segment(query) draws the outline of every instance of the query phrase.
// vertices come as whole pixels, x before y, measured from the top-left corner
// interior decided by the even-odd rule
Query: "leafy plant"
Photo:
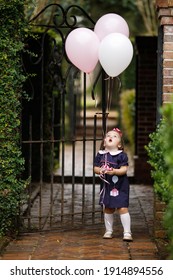
[[[148,163],[149,162],[152,167],[151,175],[154,181],[154,190],[157,194],[160,200],[164,201],[167,203],[170,199],[169,195],[169,191],[170,187],[168,179],[168,169],[167,164],[165,160],[165,156],[166,150],[164,144],[164,140],[163,136],[165,128],[165,124],[166,125],[164,120],[162,120],[160,124],[157,127],[156,132],[154,132],[148,137],[150,137],[150,141],[148,145],[148,146],[145,147],[148,153],[149,159]]]
[[[172,147],[173,131],[173,103],[171,103],[164,106],[163,112],[165,119],[165,125],[163,129],[163,137],[165,152],[164,156],[166,164],[167,164],[167,169],[169,184],[168,197],[169,195],[169,201],[164,218],[164,223],[165,227],[166,227],[170,242],[169,243],[169,247],[170,259],[173,259],[173,222],[172,224],[173,218],[173,151]]]
[[[9,1],[5,0],[0,2],[0,15],[1,13],[0,22],[1,29],[0,36],[0,63],[1,67],[0,76],[0,236],[10,233],[16,229],[16,222],[18,219],[20,212],[20,204],[24,197],[23,195],[27,182],[22,180],[21,176],[24,166],[24,160],[22,156],[20,144],[20,129],[21,101],[23,93],[23,83],[25,79],[22,68],[20,53],[23,48],[23,40],[25,35],[26,23],[24,17],[24,0],[15,0]]]
[[[163,111],[163,118],[161,122],[158,126],[155,132],[150,135],[151,140],[146,148],[148,152],[149,158],[149,162],[153,168],[153,169],[151,174],[154,180],[154,189],[160,199],[161,200],[166,202],[166,206],[165,214],[163,218],[163,224],[167,232],[169,239],[169,251],[170,255],[169,258],[172,259],[173,257],[173,222],[172,224],[173,216],[173,151],[172,147],[173,131],[173,103],[164,105]]]
[[[135,119],[135,94],[134,90],[125,90],[127,91],[123,91],[120,97],[121,113],[121,121],[123,129],[125,133],[125,136],[128,141],[129,142],[132,153],[134,154],[134,135],[135,125],[134,127]]]

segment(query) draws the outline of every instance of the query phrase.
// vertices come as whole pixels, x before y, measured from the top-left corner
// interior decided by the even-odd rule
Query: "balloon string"
[[[105,80],[110,80],[110,75],[109,77],[104,79]]]
[[[108,87],[107,98],[107,111],[105,115],[105,127],[107,133],[108,122],[108,118],[111,106],[112,99],[112,95],[113,89],[114,79],[111,77],[110,77],[106,80],[108,80],[108,85],[107,89]]]
[[[93,91],[92,93],[92,98],[95,102],[95,108],[97,108],[98,102],[97,97],[97,93],[96,91],[96,95],[95,97]],[[89,85],[92,89],[93,79],[91,77],[90,73],[88,73],[89,81]]]
[[[108,96],[107,107],[107,111],[105,117],[105,121],[106,131],[107,133],[108,121],[108,117],[111,107],[113,92],[115,81],[114,77],[109,77],[105,80],[108,80]],[[118,89],[115,91],[117,91],[117,95],[120,91],[121,87],[121,81],[119,77],[117,77],[119,76],[115,77],[118,81]]]
[[[96,91],[95,101],[94,99],[95,103],[95,108],[97,108],[98,102],[97,96],[97,92]]]
[[[107,123],[109,112],[106,112],[105,117],[105,131],[106,129],[105,133],[107,133],[108,121]]]
[[[119,77],[118,76],[116,77],[119,83],[117,93],[119,93],[121,88],[121,81]]]
[[[101,117],[105,118],[105,130],[104,132],[104,127],[102,127],[102,133],[104,138],[105,134],[106,132],[107,134],[107,123],[109,112],[111,100],[111,93],[112,95],[111,90],[111,77],[109,76],[110,77],[103,79],[106,81],[108,81],[108,85],[107,89],[108,87],[107,96],[107,101],[106,112],[101,114],[104,115]]]
[[[87,74],[87,75],[89,79],[89,85],[92,86],[92,81],[90,73]]]
[[[107,101],[108,99],[107,104],[107,110],[104,114],[103,118],[105,118],[105,132],[103,126],[102,128],[102,133],[104,138],[105,134],[106,133],[107,133],[108,124],[108,120],[109,112],[111,107],[112,97],[114,85],[115,80],[114,77],[109,77],[104,80],[108,80],[108,86]],[[118,85],[117,94],[120,92],[121,86],[121,81],[119,77],[117,77],[119,76],[115,77],[118,81]],[[99,113],[102,114],[103,116],[103,113]]]
[[[109,106],[110,92],[110,76],[108,80],[107,93],[107,112],[109,112]]]
[[[112,78],[110,78],[108,85],[108,96],[107,111],[109,112],[111,107],[112,97],[113,87],[114,83],[114,79]]]

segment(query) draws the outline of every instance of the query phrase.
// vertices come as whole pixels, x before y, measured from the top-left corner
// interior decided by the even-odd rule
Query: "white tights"
[[[126,232],[131,233],[131,220],[129,212],[126,212],[128,213],[120,214],[120,219],[123,227],[124,233]],[[104,213],[104,219],[106,230],[106,231],[111,232],[113,232],[113,219],[114,221],[113,213],[107,214],[109,213]]]

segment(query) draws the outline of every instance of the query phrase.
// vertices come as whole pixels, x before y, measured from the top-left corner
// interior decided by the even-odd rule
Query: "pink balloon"
[[[82,71],[86,73],[89,73],[93,71],[96,66],[98,62],[98,50],[100,42],[96,34],[91,30],[90,29],[81,27],[71,31],[67,37],[65,44],[65,49],[68,57],[71,62],[78,68]]]
[[[103,16],[97,21],[95,25],[94,32],[96,33],[100,40],[101,40],[106,36],[112,33],[121,33],[128,37],[129,37],[129,28],[127,23],[120,15],[112,13],[110,13]]]

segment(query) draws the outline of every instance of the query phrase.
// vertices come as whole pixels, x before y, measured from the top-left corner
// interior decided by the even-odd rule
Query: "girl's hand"
[[[115,173],[116,171],[117,170],[112,168],[111,170],[107,170],[106,169],[105,174],[112,175],[112,176],[117,174]]]
[[[114,169],[106,165],[103,165],[100,169],[100,173],[103,174],[110,174],[108,172],[113,170]]]
[[[122,166],[118,169],[111,168],[113,169],[109,171],[108,170],[105,172],[106,174],[111,175],[121,176],[126,174],[128,169],[128,166]]]

